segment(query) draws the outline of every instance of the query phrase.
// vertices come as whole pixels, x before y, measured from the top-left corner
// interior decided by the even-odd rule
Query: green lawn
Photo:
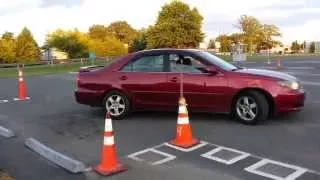
[[[53,74],[61,74],[79,70],[81,66],[85,66],[92,65],[89,63],[85,63],[82,65],[79,63],[75,64],[54,64],[53,66],[49,65],[26,66],[23,69],[24,76],[42,75]],[[17,77],[18,73],[16,68],[0,68],[0,78],[7,77]],[[93,65],[103,65],[106,63],[104,62],[97,62]]]

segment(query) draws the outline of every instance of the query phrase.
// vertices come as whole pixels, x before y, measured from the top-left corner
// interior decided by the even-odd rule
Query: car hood
[[[234,72],[241,73],[251,75],[255,75],[267,77],[274,78],[281,80],[293,81],[297,81],[297,78],[288,74],[280,72],[272,71],[272,70],[254,69],[249,69],[243,68],[245,69],[240,69]]]

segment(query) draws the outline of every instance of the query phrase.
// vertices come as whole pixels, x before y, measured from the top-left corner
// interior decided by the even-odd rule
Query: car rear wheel
[[[248,91],[243,93],[242,93],[237,97],[233,107],[233,112],[237,119],[244,124],[253,125],[257,124],[259,122],[266,120],[268,116],[269,111],[269,107],[268,102],[264,95],[256,91]]]
[[[130,109],[130,104],[128,99],[126,95],[120,92],[114,91],[107,93],[104,99],[104,107],[106,112],[109,112],[111,117],[116,120],[124,119],[129,113]]]

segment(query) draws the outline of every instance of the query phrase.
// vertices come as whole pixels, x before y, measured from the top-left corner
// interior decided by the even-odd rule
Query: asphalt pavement
[[[177,113],[167,112],[137,112],[130,115],[126,120],[114,121],[115,140],[119,161],[129,165],[129,170],[120,174],[109,177],[109,179],[182,179],[256,180],[271,179],[291,176],[301,180],[313,180],[320,179],[320,143],[319,139],[320,125],[319,115],[320,101],[319,87],[320,83],[320,60],[315,57],[305,60],[290,60],[281,61],[281,67],[277,70],[293,74],[299,78],[307,92],[305,108],[299,112],[272,118],[261,125],[255,126],[246,126],[230,119],[227,115],[207,113],[191,113],[190,117],[194,136],[202,141],[199,147],[186,152],[166,144],[175,134]],[[0,137],[0,169],[4,169],[17,179],[105,179],[103,177],[91,172],[72,174],[41,157],[24,146],[25,139],[33,137],[52,148],[75,159],[82,161],[88,166],[96,166],[99,162],[104,124],[104,112],[99,108],[93,108],[77,104],[73,96],[73,90],[75,86],[74,75],[70,74],[54,75],[25,77],[27,94],[32,99],[22,102],[15,102],[11,100],[16,96],[17,78],[0,78],[0,100],[6,100],[10,102],[0,104],[0,126],[10,129],[15,133],[16,137],[8,139]],[[241,63],[242,66],[254,68],[277,69],[277,62],[273,61],[269,64],[262,61]]]

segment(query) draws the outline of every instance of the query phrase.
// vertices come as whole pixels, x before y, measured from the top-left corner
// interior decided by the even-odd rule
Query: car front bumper
[[[292,91],[286,91],[279,93],[277,97],[275,98],[276,108],[276,113],[283,113],[301,110],[304,106],[304,104],[306,97],[306,92],[302,89],[298,89],[300,90]]]

